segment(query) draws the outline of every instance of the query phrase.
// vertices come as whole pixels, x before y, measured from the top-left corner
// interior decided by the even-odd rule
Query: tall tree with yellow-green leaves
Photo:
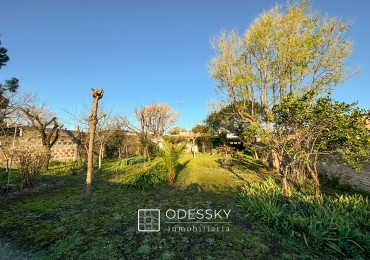
[[[286,153],[278,152],[281,147],[282,134],[286,142],[295,133],[295,129],[279,128],[279,136],[277,130],[276,118],[273,109],[285,100],[288,94],[293,98],[300,97],[309,91],[313,90],[316,98],[328,93],[340,83],[352,76],[355,72],[347,68],[346,63],[352,52],[351,42],[344,37],[349,28],[349,24],[333,17],[325,16],[312,9],[310,2],[304,1],[288,4],[285,9],[279,4],[270,10],[262,13],[245,32],[244,36],[239,36],[235,31],[223,32],[211,42],[216,52],[210,63],[210,74],[217,84],[217,90],[224,99],[225,104],[232,106],[232,112],[240,118],[246,125],[244,136],[260,135],[268,150],[270,160],[276,171],[282,173],[281,166],[285,166]]]
[[[271,129],[271,110],[273,106],[280,102],[287,93],[294,91],[300,92],[312,88],[318,89],[322,92],[327,92],[350,76],[351,74],[346,68],[345,63],[351,53],[351,42],[343,37],[348,30],[349,25],[337,19],[321,15],[317,12],[312,10],[309,2],[304,1],[297,4],[288,4],[285,11],[280,4],[260,15],[245,32],[244,36],[240,37],[235,31],[221,33],[219,37],[212,41],[212,45],[216,52],[211,61],[210,70],[211,77],[216,81],[218,91],[225,99],[225,103],[233,105],[233,111],[245,122],[250,124],[260,122],[268,133]],[[263,114],[256,113],[255,102],[259,102],[263,109]]]

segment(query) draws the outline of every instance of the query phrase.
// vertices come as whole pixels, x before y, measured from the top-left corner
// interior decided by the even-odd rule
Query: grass
[[[264,179],[269,173],[265,170],[242,170],[235,166],[227,169],[220,166],[220,157],[214,155],[198,154],[194,161],[189,154],[185,154],[180,161],[174,187],[163,184],[147,189],[139,189],[125,185],[125,181],[135,175],[148,171],[161,162],[158,158],[150,162],[127,165],[119,165],[114,161],[105,162],[102,173],[94,173],[92,204],[87,208],[82,203],[85,175],[84,171],[70,171],[67,164],[54,164],[50,171],[42,176],[37,187],[0,196],[0,242],[15,252],[19,251],[35,259],[251,259],[331,259],[336,256],[330,251],[325,249],[308,248],[299,240],[281,233],[277,230],[260,222],[246,217],[238,198],[237,193],[246,183]],[[169,224],[163,223],[161,232],[145,233],[137,231],[137,210],[144,208],[160,208],[163,216],[166,209],[231,209],[230,217],[229,232],[171,232]],[[1,180],[0,187],[5,183]],[[12,255],[11,259],[17,258]]]

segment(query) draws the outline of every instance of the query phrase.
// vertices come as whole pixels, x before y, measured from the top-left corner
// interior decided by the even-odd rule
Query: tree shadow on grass
[[[186,168],[186,167],[191,160],[189,159],[184,162],[178,165],[177,170],[177,172],[181,172],[182,170]]]
[[[236,163],[235,162],[231,160],[230,163],[231,164],[224,163],[226,162],[222,159],[220,159],[216,160],[216,161],[220,167],[221,167],[227,170],[233,174],[236,178],[244,182],[248,182],[249,181],[239,174],[234,171],[232,167],[234,166],[232,165]]]

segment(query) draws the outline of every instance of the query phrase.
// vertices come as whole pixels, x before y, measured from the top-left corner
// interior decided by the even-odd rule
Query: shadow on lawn
[[[233,174],[238,180],[245,182],[250,182],[241,174],[237,173],[234,169],[238,169],[241,173],[248,171],[261,172],[262,170],[266,170],[266,166],[256,163],[245,160],[241,162],[234,159],[225,162],[225,159],[217,159],[216,161],[220,167],[221,167],[227,170]]]
[[[179,172],[186,168],[186,167],[189,163],[191,160],[189,159],[184,162],[178,165],[177,170],[177,172]]]

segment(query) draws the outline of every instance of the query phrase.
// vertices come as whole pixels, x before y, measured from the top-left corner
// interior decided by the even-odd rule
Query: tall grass
[[[364,256],[370,253],[370,209],[368,197],[356,194],[354,195],[340,195],[324,196],[316,200],[312,195],[308,196],[293,190],[291,195],[292,201],[288,202],[284,197],[281,189],[272,178],[266,180],[258,183],[251,183],[243,188],[240,195],[241,199],[241,204],[247,213],[279,229],[285,230],[289,234],[303,240],[307,247],[320,245],[328,248],[342,255],[351,256]]]

